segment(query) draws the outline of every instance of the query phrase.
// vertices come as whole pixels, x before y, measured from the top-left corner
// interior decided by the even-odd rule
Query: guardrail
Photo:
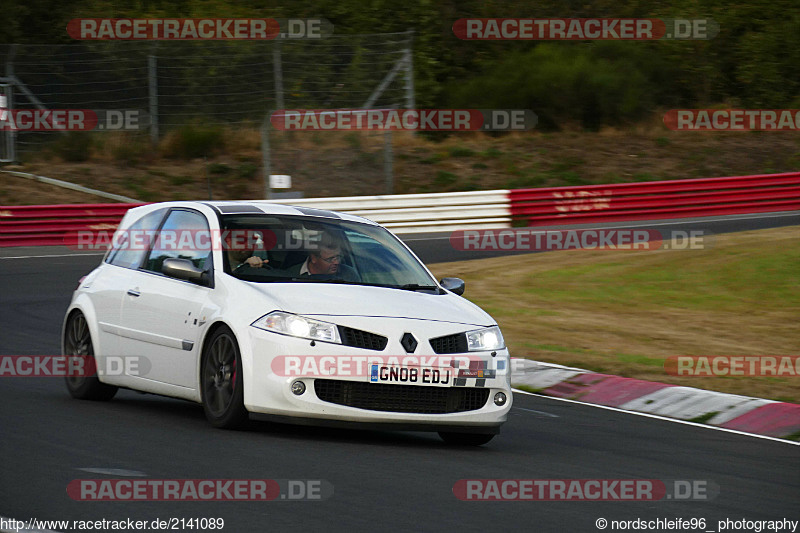
[[[515,190],[503,190],[382,196],[276,200],[275,203],[336,210],[366,217],[382,224],[396,233],[438,232],[459,229],[498,229],[520,224],[535,225],[573,224],[612,221],[691,217],[730,214],[800,210],[800,172],[783,174],[737,177],[692,179],[669,181]],[[138,204],[77,204],[72,205],[0,207],[0,246],[64,245],[64,235],[78,231],[115,229],[125,212]]]
[[[0,247],[21,246],[48,246],[65,244],[65,235],[81,231],[115,230],[127,210],[140,204],[118,204],[80,204],[58,205],[8,206],[0,207]]]
[[[796,210],[800,209],[800,173],[781,174],[738,177],[708,178],[652,182],[514,190],[509,191],[509,204],[512,217],[515,221],[523,221],[532,226],[668,218],[674,218]]]
[[[438,232],[459,229],[498,229],[510,227],[512,221],[507,190],[374,196],[280,200],[275,203],[334,210],[364,217],[379,223],[396,233]]]

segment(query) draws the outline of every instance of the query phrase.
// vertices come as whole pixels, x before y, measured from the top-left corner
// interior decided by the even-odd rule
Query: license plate
[[[449,368],[439,368],[412,366],[402,366],[378,364],[370,364],[370,382],[377,383],[434,386],[452,386],[455,369]]]

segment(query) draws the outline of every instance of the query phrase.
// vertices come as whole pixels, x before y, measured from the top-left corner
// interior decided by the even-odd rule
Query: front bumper
[[[315,317],[349,327],[385,335],[389,340],[385,349],[378,351],[318,342],[281,335],[253,328],[250,332],[249,371],[244,372],[245,406],[254,418],[286,421],[292,423],[354,427],[385,427],[390,429],[495,433],[506,420],[512,401],[510,382],[510,361],[507,349],[490,352],[472,352],[468,354],[435,354],[427,339],[475,329],[469,325],[395,318],[335,317]],[[393,355],[399,361],[420,361],[444,370],[448,360],[456,360],[460,368],[448,367],[452,376],[447,387],[423,384],[377,383],[371,381],[368,360],[389,361]],[[400,342],[403,334],[411,332],[420,342],[413,354],[406,353]],[[318,394],[318,380],[323,380],[326,386],[343,385],[344,390],[334,395]],[[291,386],[298,379],[305,384],[305,392],[299,395],[292,393]],[[285,363],[290,357],[294,361],[315,361],[309,366],[295,364],[288,372]],[[498,391],[506,395],[505,405],[495,405],[493,398]],[[365,362],[350,364],[348,372],[341,372],[346,365],[332,363],[360,361]],[[485,393],[487,399],[478,407],[474,398]],[[468,369],[467,364],[489,370],[481,372]],[[457,399],[466,396],[473,398],[466,404]],[[370,402],[372,387],[375,391],[376,401]],[[394,411],[392,401],[399,402]],[[327,365],[318,364],[325,358]]]

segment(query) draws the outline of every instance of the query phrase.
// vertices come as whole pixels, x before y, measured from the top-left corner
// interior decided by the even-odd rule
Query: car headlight
[[[482,351],[497,350],[505,348],[504,340],[499,327],[495,326],[466,332],[469,351]]]
[[[341,344],[341,339],[339,335],[338,327],[334,324],[317,320],[294,314],[279,311],[275,311],[260,318],[251,324],[254,327],[268,331],[291,336],[308,339]]]

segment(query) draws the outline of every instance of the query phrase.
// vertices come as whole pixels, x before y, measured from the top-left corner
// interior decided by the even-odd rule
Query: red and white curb
[[[597,373],[581,369],[523,359],[514,358],[512,362],[512,386],[533,389],[539,394],[616,408],[622,410],[661,416],[686,421],[700,421],[709,425],[754,434],[780,438],[797,437],[800,432],[800,405],[642,380]]]

